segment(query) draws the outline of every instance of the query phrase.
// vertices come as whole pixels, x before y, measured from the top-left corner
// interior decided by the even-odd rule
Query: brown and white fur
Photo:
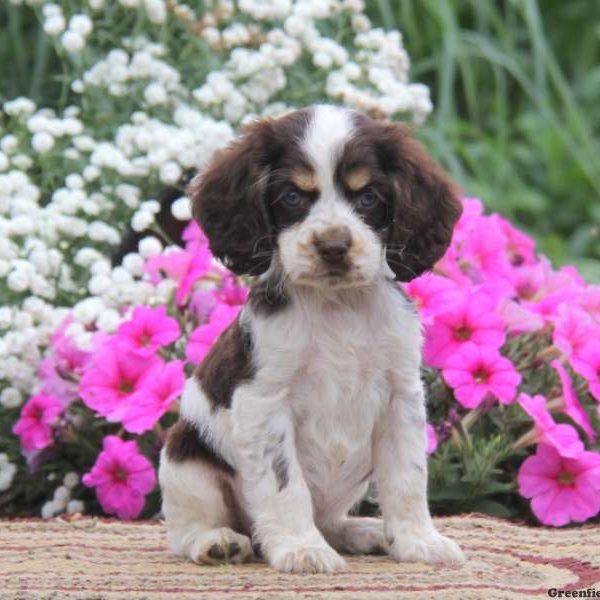
[[[172,429],[161,457],[160,478],[169,543],[173,551],[200,563],[239,562],[249,559],[257,547],[274,568],[286,572],[332,572],[345,568],[341,553],[387,552],[394,560],[450,562],[464,558],[457,544],[437,532],[428,511],[424,389],[420,378],[421,328],[416,311],[394,281],[406,281],[432,267],[445,251],[461,209],[453,186],[402,125],[379,122],[353,111],[330,106],[316,106],[273,120],[257,122],[218,157],[191,186],[193,212],[209,239],[212,251],[235,273],[257,275],[248,301],[238,318],[222,335],[185,387],[179,423]],[[383,520],[349,516],[350,509],[362,498],[371,479],[376,483]]]

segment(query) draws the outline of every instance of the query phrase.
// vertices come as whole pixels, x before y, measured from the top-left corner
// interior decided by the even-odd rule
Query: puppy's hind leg
[[[163,499],[163,512],[166,520],[168,541],[172,551],[199,563],[212,564],[244,562],[254,555],[249,537],[235,530],[239,518],[234,512],[230,498],[228,475],[209,463],[200,460],[172,461],[163,450],[159,471],[159,478]]]

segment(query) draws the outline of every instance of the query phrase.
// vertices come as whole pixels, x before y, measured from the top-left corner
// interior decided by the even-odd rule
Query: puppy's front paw
[[[433,528],[402,528],[395,532],[392,539],[388,540],[390,545],[389,554],[393,559],[398,561],[455,564],[466,560],[464,553],[456,542],[440,534]]]
[[[310,543],[299,541],[287,541],[270,553],[270,563],[272,567],[281,572],[292,573],[330,573],[344,569],[346,564],[342,557],[334,550],[324,542]]]
[[[226,527],[204,532],[195,539],[190,551],[190,558],[195,562],[213,565],[225,563],[241,563],[250,559],[253,555],[250,539],[246,536],[240,534]]]

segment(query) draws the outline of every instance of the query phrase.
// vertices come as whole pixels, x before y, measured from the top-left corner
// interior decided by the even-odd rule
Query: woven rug
[[[60,520],[24,520],[0,522],[0,598],[5,599],[165,599],[296,599],[391,599],[406,598],[475,599],[548,597],[549,588],[572,591],[593,588],[600,594],[600,526],[557,530],[526,527],[477,515],[465,516],[437,519],[439,529],[462,544],[470,560],[462,566],[447,568],[418,564],[397,564],[384,557],[349,557],[347,572],[331,575],[281,575],[259,562],[238,566],[206,567],[188,562],[167,552],[164,527],[160,522],[125,523],[98,519]]]

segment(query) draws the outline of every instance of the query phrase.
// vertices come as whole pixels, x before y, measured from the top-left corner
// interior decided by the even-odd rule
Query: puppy
[[[194,215],[209,239],[211,250],[233,273],[257,275],[239,318],[222,334],[184,389],[179,421],[171,430],[161,456],[159,475],[169,542],[173,551],[200,563],[243,562],[258,548],[274,569],[296,573],[333,572],[346,566],[340,554],[386,552],[397,561],[453,562],[464,558],[457,544],[437,532],[428,511],[425,396],[420,376],[422,335],[418,315],[395,281],[409,281],[434,265],[448,246],[462,207],[452,184],[402,125],[376,121],[351,110],[323,105],[294,112],[278,119],[258,122],[219,155],[190,187]],[[383,519],[352,517],[347,513],[364,495],[370,480],[376,483]]]

